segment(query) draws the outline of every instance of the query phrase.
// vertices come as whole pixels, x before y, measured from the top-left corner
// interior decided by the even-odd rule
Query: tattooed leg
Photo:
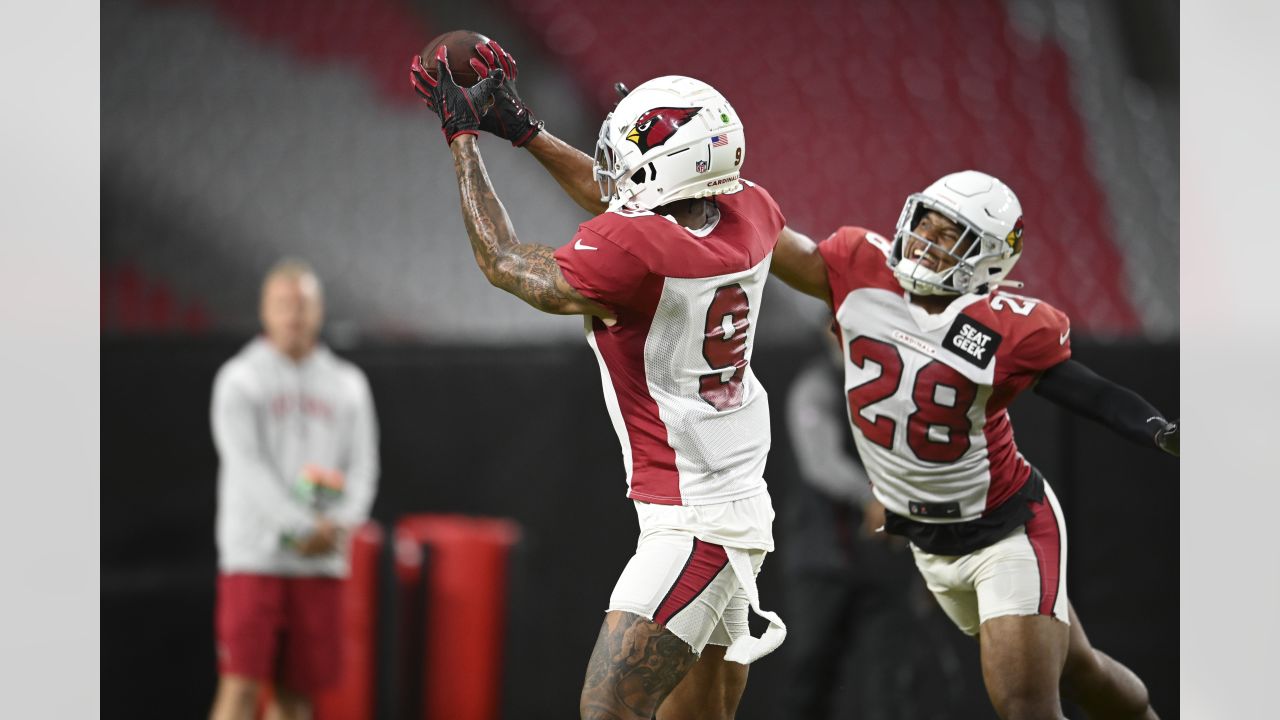
[[[583,720],[651,720],[660,704],[695,664],[697,657],[685,642],[660,625],[631,613],[614,611],[607,613],[589,662],[580,701],[580,712]]]
[[[661,705],[656,715],[657,720],[731,720],[735,715],[747,681],[748,666],[724,660],[725,646],[707,645],[695,666],[680,682]]]

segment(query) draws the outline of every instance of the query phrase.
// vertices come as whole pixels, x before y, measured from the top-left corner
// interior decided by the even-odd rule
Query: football
[[[422,64],[433,79],[437,79],[435,55],[437,48],[444,44],[448,49],[449,68],[455,82],[462,87],[471,87],[481,78],[469,64],[470,59],[479,58],[473,47],[478,43],[486,43],[491,39],[486,36],[469,30],[454,30],[443,34],[430,41],[421,52]]]

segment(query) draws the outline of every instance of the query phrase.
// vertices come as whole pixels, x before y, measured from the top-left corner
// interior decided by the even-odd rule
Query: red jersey
[[[775,202],[764,189],[744,181],[742,191],[716,196],[720,218],[703,230],[691,231],[670,218],[647,211],[623,209],[607,212],[581,225],[571,242],[558,249],[555,255],[566,280],[582,294],[614,312],[618,321],[610,328],[596,318],[586,318],[586,336],[599,361],[607,407],[622,447],[629,497],[651,503],[694,505],[724,502],[750,497],[765,490],[763,471],[770,442],[767,394],[750,369],[755,327],[774,246],[785,221]]]

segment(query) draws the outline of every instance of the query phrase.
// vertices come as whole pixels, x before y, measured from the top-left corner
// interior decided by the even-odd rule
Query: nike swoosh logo
[[[1060,345],[1064,345],[1068,338],[1071,331],[1069,327],[1068,330],[1060,335]]]
[[[577,250],[598,250],[598,247],[596,247],[584,244],[580,238],[575,240],[574,249]]]

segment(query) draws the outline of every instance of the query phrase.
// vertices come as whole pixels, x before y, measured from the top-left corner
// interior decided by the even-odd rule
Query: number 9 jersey
[[[627,473],[628,497],[649,503],[687,506],[729,502],[751,497],[767,490],[762,474],[770,444],[768,398],[750,367],[757,319],[774,246],[785,220],[766,190],[744,180],[740,190],[715,196],[720,216],[700,231],[689,230],[669,217],[623,206],[582,224],[572,240],[554,254],[567,281],[579,292],[614,312],[618,320],[612,327],[588,315],[585,334],[600,364],[606,405],[621,445]]]
[[[1032,385],[1041,372],[1070,358],[1069,321],[1063,313],[1043,301],[1002,292],[958,295],[943,313],[932,315],[911,302],[887,264],[889,242],[863,228],[843,227],[820,244],[832,292],[833,309],[844,353],[846,394],[856,443],[880,502],[892,513],[921,523],[952,523],[973,521],[1012,497],[1028,482],[1033,470],[1017,449],[1006,407],[1018,394]]]

